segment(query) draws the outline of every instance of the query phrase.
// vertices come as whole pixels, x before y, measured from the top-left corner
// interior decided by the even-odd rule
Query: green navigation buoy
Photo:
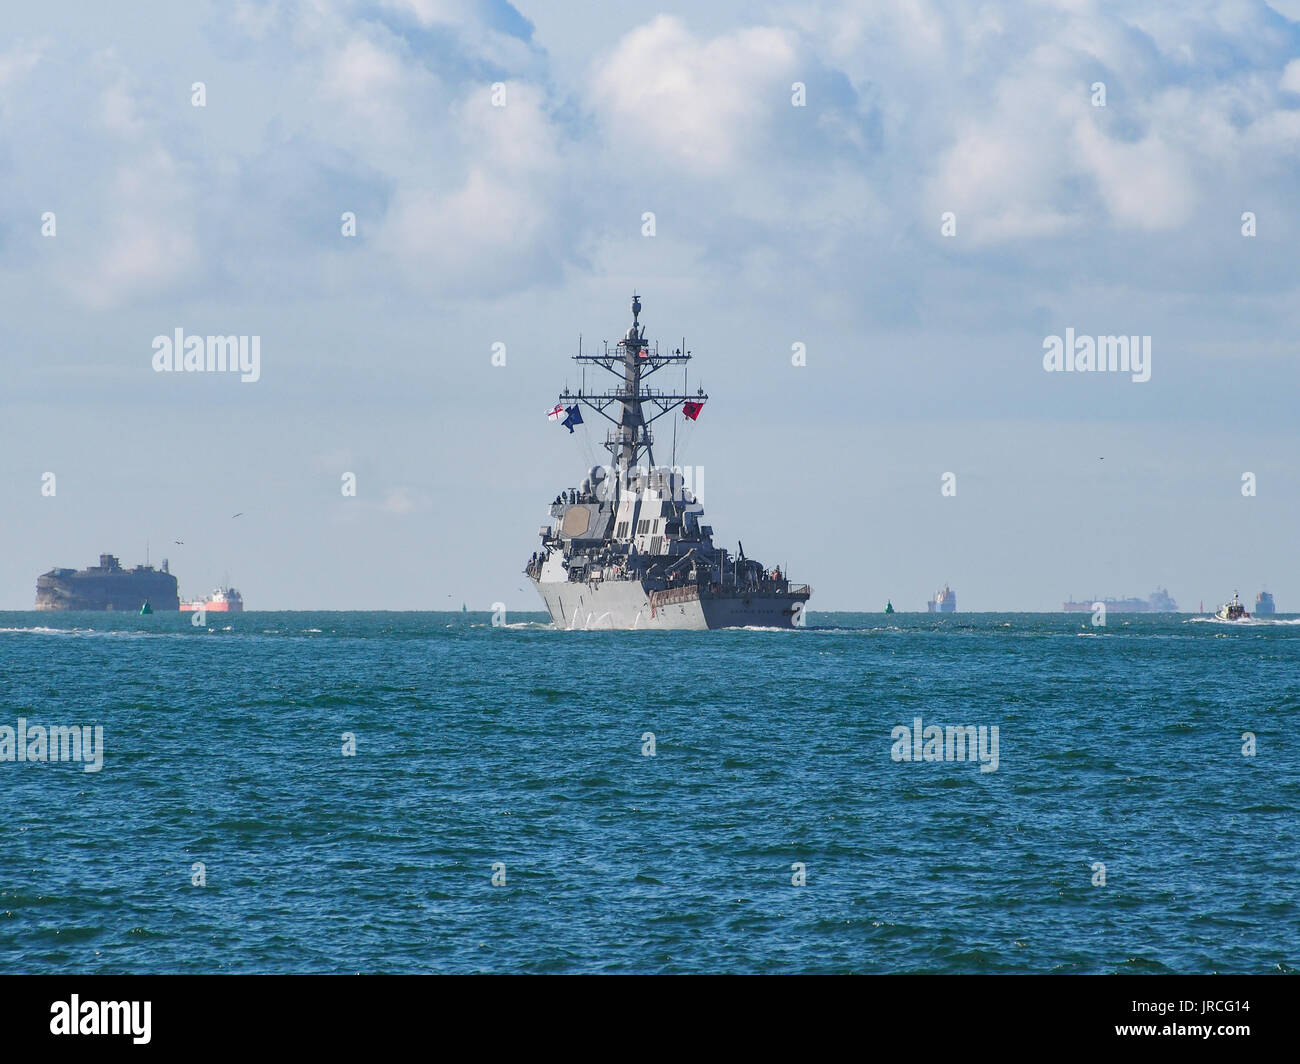
[[[891,601],[887,601],[887,604],[885,612],[887,614],[892,614],[895,612]]]
[[[148,600],[145,600],[142,605],[139,611],[140,615],[151,615],[153,612],[152,608]]]

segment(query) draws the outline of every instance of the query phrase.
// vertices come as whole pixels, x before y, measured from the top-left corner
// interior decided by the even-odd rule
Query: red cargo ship
[[[200,610],[211,612],[243,612],[243,600],[239,592],[233,588],[216,588],[208,599],[189,602],[181,602],[179,608],[183,612],[192,612]]]

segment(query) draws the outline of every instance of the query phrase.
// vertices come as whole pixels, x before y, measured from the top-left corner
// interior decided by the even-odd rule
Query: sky
[[[693,351],[689,382],[711,396],[697,424],[677,420],[677,461],[702,471],[701,498],[716,538],[813,585],[811,610],[919,609],[947,581],[963,610],[1058,610],[1066,598],[1143,595],[1163,585],[1185,610],[1270,588],[1281,610],[1300,611],[1297,337],[1300,333],[1300,2],[1059,2],[566,3],[490,0],[140,2],[122,11],[57,1],[10,8],[0,51],[0,609],[31,609],[37,574],[116,552],[127,565],[167,558],[186,598],[229,580],[252,609],[541,609],[522,572],[552,499],[605,457],[596,421],[571,435],[544,416],[578,375],[568,356],[626,331],[635,289],[649,338]],[[154,338],[183,334],[257,337],[258,376],[156,370]],[[1071,335],[1149,337],[1151,375],[1045,369],[1045,343]],[[674,432],[667,417],[657,427],[661,458]]]

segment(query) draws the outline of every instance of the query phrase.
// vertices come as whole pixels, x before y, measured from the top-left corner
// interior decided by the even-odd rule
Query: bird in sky
[[[176,540],[173,542],[177,545],[184,545],[183,542],[184,541]]]
[[[240,516],[242,516],[244,512],[240,512],[233,515],[232,514],[232,519],[237,518]]]

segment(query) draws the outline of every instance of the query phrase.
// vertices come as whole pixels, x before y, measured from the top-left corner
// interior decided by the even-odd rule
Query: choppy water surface
[[[1300,806],[1300,624],[1232,625],[1169,616],[1118,618],[1095,630],[1086,616],[809,614],[814,630],[693,633],[562,633],[522,616],[495,628],[486,614],[245,613],[193,628],[187,616],[0,613],[0,725],[103,725],[103,767],[0,761],[0,970],[12,972],[694,971],[1033,972],[1289,971],[1298,965],[1297,810]],[[998,727],[997,771],[970,762],[894,761],[892,730],[925,724]],[[356,756],[343,756],[344,733],[355,735]],[[505,885],[492,886],[494,863],[504,864]],[[191,885],[201,861],[207,885]]]

